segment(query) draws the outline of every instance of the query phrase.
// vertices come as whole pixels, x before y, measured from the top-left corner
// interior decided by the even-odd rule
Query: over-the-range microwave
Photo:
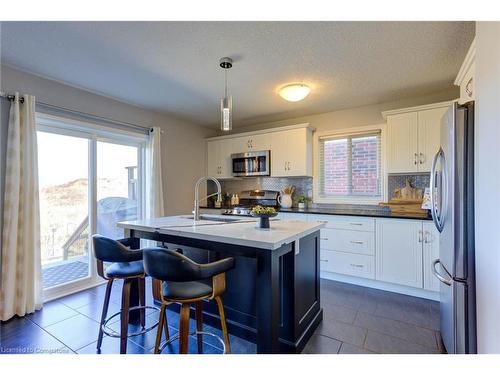
[[[270,176],[270,153],[269,149],[264,151],[255,151],[243,153],[237,153],[231,155],[232,161],[232,175],[236,177],[237,176]]]

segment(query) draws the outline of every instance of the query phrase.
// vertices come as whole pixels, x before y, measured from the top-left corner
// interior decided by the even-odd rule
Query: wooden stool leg
[[[189,331],[190,309],[190,303],[182,303],[180,312],[179,343],[179,354],[187,354],[189,346]]]
[[[161,341],[163,326],[165,323],[165,311],[166,305],[162,304],[160,310],[159,320],[158,324],[156,337],[155,344],[154,353],[157,354],[159,353],[159,349]]]
[[[167,311],[167,305],[165,305],[164,312],[164,328],[166,340],[170,340],[169,330],[168,326]]]
[[[101,346],[103,337],[102,325],[103,325],[106,318],[109,305],[111,291],[112,289],[113,279],[109,279],[107,283],[102,311],[101,318],[101,324],[99,330],[98,338],[97,343],[97,350],[101,351],[100,350]]]
[[[130,290],[131,284],[131,280],[125,279],[124,281],[122,293],[121,318],[120,344],[120,354],[125,354],[127,347],[127,341],[129,317]]]
[[[224,341],[226,348],[226,353],[230,355],[230,346],[229,337],[227,329],[225,314],[223,304],[220,296],[217,296],[214,298],[217,304],[220,317],[222,330]]]
[[[203,330],[203,326],[202,307],[202,301],[197,301],[195,304],[196,327],[196,329],[199,333]],[[202,334],[197,334],[197,339],[198,353],[201,354],[203,353],[203,338]]]
[[[138,285],[139,303],[142,307],[146,306],[145,299],[145,279],[142,277],[138,279]],[[145,326],[145,309],[140,309],[140,323],[142,328],[146,327]]]

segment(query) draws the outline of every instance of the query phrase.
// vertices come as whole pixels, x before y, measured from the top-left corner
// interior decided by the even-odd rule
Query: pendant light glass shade
[[[224,98],[221,99],[221,106],[220,113],[221,119],[220,119],[222,131],[232,131],[232,114],[233,110],[232,105],[232,96],[228,95],[227,84],[227,71],[232,67],[233,61],[230,57],[224,57],[219,60],[219,66],[224,69]]]
[[[224,131],[228,131],[232,130],[232,96],[225,96],[227,97],[221,99],[221,130]]]

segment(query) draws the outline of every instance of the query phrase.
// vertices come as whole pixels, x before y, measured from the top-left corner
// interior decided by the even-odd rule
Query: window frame
[[[387,185],[386,162],[386,124],[371,125],[338,129],[325,131],[318,131],[314,133],[313,150],[313,203],[322,204],[358,204],[362,205],[377,204],[383,201],[387,201]],[[350,196],[326,197],[321,195],[321,176],[320,149],[321,151],[320,142],[321,138],[330,137],[345,137],[372,133],[380,130],[380,148],[381,152],[380,159],[380,177],[381,175],[380,195],[375,197],[359,196]]]
[[[97,145],[98,141],[137,147],[138,155],[138,192],[139,198],[138,217],[143,219],[145,215],[145,206],[146,202],[145,193],[145,155],[148,136],[144,133],[129,131],[104,125],[100,125],[90,121],[75,120],[70,117],[58,116],[36,111],[36,130],[38,131],[76,137],[88,140],[88,166],[89,188],[88,196],[89,236],[95,234],[97,219]],[[95,259],[90,258],[90,272],[88,277],[72,282],[61,284],[43,290],[43,298],[45,302],[89,288],[106,282],[98,276]],[[92,242],[89,237],[89,244],[92,246]],[[92,248],[88,249],[92,254]]]

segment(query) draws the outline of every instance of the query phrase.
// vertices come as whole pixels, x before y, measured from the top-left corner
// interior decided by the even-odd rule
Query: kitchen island
[[[256,220],[205,215],[200,221],[195,222],[187,216],[174,216],[155,219],[124,222],[118,224],[125,232],[126,237],[137,239],[134,247],[139,247],[139,238],[157,241],[172,249],[180,248],[185,255],[200,263],[205,263],[231,256],[235,258],[235,268],[227,273],[226,278],[227,289],[222,298],[224,303],[229,333],[257,343],[257,353],[287,353],[300,352],[322,319],[322,310],[320,304],[320,267],[319,263],[320,243],[320,229],[323,223],[292,220],[271,220],[271,229],[258,229]],[[204,322],[215,327],[220,327],[217,309],[211,303],[204,303]],[[153,290],[158,290],[157,282],[153,282]]]

